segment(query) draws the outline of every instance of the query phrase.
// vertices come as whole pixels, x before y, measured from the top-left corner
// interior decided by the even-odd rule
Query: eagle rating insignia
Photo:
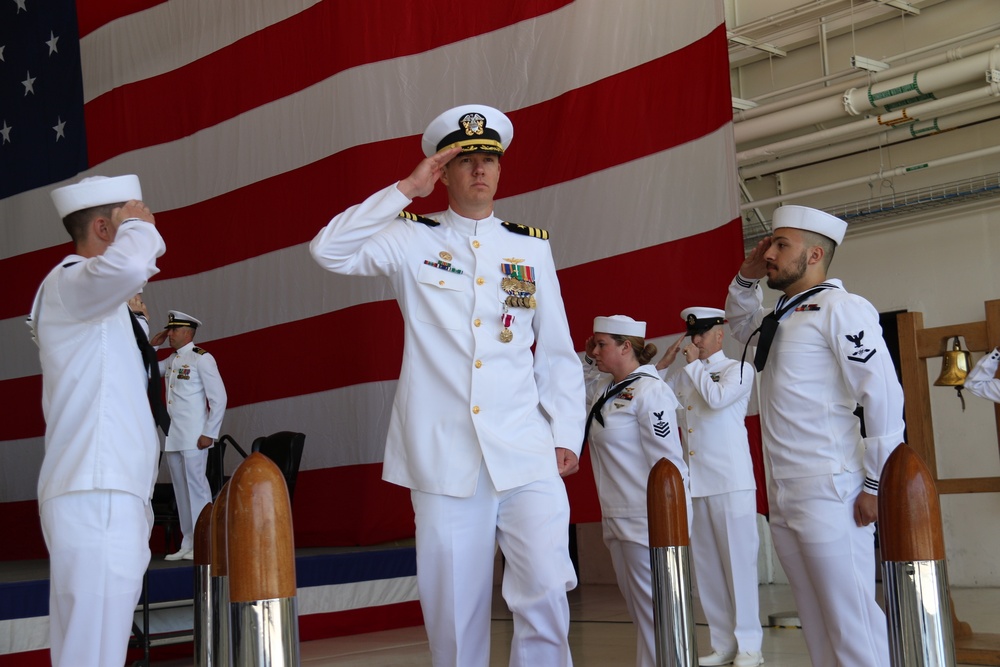
[[[847,360],[865,364],[876,352],[876,348],[865,346],[862,341],[866,332],[862,330],[855,334],[846,334],[845,339],[855,346],[847,352]]]
[[[653,416],[656,420],[653,424],[654,433],[657,437],[664,438],[670,434],[670,423],[662,419],[666,411],[661,411],[659,412],[653,412]]]

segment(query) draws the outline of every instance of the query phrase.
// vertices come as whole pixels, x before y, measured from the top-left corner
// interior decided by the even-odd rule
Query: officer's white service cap
[[[422,147],[424,154],[428,157],[445,148],[456,146],[460,146],[463,153],[479,152],[484,153],[491,153],[501,156],[508,149],[513,137],[513,125],[505,114],[494,108],[482,105],[462,105],[444,112],[429,124],[422,137]]]
[[[86,177],[77,183],[57,188],[50,193],[60,218],[64,218],[71,213],[93,207],[143,199],[138,175],[123,175],[115,177],[94,176]]]
[[[687,333],[690,335],[707,331],[715,326],[725,323],[725,311],[719,309],[704,307],[690,307],[685,309],[681,312],[680,317],[686,322],[687,328]]]
[[[646,322],[642,321],[637,321],[630,317],[621,315],[614,315],[612,316],[600,316],[595,318],[594,323],[594,333],[601,333],[626,336],[632,336],[644,338],[646,331]]]
[[[822,211],[807,207],[795,205],[785,205],[774,210],[772,225],[772,229],[787,228],[800,229],[817,233],[833,240],[838,247],[842,242],[847,229],[847,223],[839,218]]]
[[[168,313],[168,322],[165,328],[170,328],[187,327],[196,328],[202,324],[202,322],[191,316],[180,311],[174,310],[170,310]]]

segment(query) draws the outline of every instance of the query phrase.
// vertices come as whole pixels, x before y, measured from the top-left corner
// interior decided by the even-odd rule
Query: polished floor
[[[634,665],[635,635],[620,594],[614,585],[584,585],[570,593],[572,620],[570,636],[575,665],[579,667],[606,667]],[[403,629],[306,642],[301,645],[301,664],[308,667],[336,666],[340,667],[381,665],[399,667],[422,667],[431,665],[426,636],[422,626]],[[763,651],[768,667],[806,667],[810,665],[801,631],[792,627],[768,627],[770,617],[785,618],[794,607],[788,585],[769,585],[760,587],[761,618],[764,629]],[[979,588],[975,589],[952,589],[952,596],[958,617],[969,623],[976,633],[1000,633],[1000,588]],[[492,629],[491,667],[507,666],[512,626],[509,614],[497,592],[495,596]],[[701,653],[708,653],[708,630],[696,602],[695,606],[696,638]],[[173,661],[156,665],[178,667],[189,663]]]

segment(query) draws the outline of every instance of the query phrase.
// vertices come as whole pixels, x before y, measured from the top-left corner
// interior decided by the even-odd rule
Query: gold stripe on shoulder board
[[[511,232],[536,238],[543,240],[549,240],[549,232],[544,229],[531,227],[524,225],[505,221],[501,223],[504,228]]]
[[[429,226],[438,226],[440,223],[434,219],[407,211],[405,210],[399,213],[398,217]]]

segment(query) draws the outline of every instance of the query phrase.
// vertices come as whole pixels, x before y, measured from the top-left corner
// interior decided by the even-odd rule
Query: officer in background
[[[568,549],[569,503],[561,476],[577,471],[585,416],[583,374],[570,335],[547,232],[500,219],[494,213],[494,199],[501,171],[501,157],[509,147],[514,129],[506,115],[491,107],[470,104],[447,111],[430,123],[421,140],[426,157],[410,175],[335,217],[309,244],[314,259],[326,270],[345,275],[386,276],[393,287],[405,326],[403,359],[388,431],[382,479],[409,488],[415,513],[418,588],[434,666],[488,666],[494,561],[497,542],[505,558],[503,596],[514,617],[510,665],[561,667],[570,665],[568,591],[577,584]],[[430,196],[439,179],[447,191],[449,207],[437,220],[403,211],[415,198]]]
[[[1000,403],[1000,379],[995,378],[1000,358],[1000,348],[994,348],[991,352],[979,360],[968,374],[965,380],[964,386],[972,394],[994,402]]]
[[[903,440],[903,394],[882,334],[877,311],[862,297],[846,292],[840,280],[826,278],[832,255],[846,233],[846,223],[824,212],[800,206],[782,206],[774,211],[773,232],[751,251],[730,286],[725,309],[734,338],[746,343],[760,331],[754,363],[760,374],[760,408],[763,442],[772,475],[768,490],[772,541],[792,588],[812,664],[848,667],[889,667],[886,618],[875,597],[874,523],[877,517],[878,482],[886,459]],[[773,312],[765,317],[759,281],[766,277],[768,287],[782,291]],[[855,413],[858,404],[864,407],[865,438]]]
[[[147,392],[149,379],[136,335],[147,349],[149,345],[126,305],[158,271],[155,260],[165,252],[165,245],[142,198],[138,176],[107,177],[94,176],[52,191],[52,200],[74,244],[74,251],[53,269],[39,287],[28,322],[39,350],[42,372],[42,407],[46,422],[45,451],[38,482],[39,513],[50,562],[49,627],[51,662],[55,667],[100,667],[124,664],[135,610],[150,557],[148,542],[152,525],[151,498],[160,446]]]
[[[690,341],[681,351],[686,364],[666,374],[686,337],[680,336],[656,365],[681,402],[693,511],[691,543],[697,589],[710,630],[712,654],[699,658],[699,666],[710,667],[732,663],[737,667],[755,667],[763,662],[761,647],[763,632],[759,616],[757,560],[759,541],[756,516],[756,488],[745,421],[754,378],[752,365],[727,358],[723,352],[725,312],[716,308],[690,307],[681,312]]]
[[[214,357],[203,349],[194,345],[193,341],[197,328],[202,324],[198,319],[177,310],[170,310],[165,329],[154,336],[149,343],[157,347],[167,340],[175,352],[158,364],[166,385],[167,409],[171,419],[171,427],[165,443],[165,456],[173,485],[182,535],[182,542],[178,551],[166,556],[165,560],[193,560],[194,527],[202,510],[212,499],[206,472],[208,453],[219,434],[227,403],[227,393]]]

